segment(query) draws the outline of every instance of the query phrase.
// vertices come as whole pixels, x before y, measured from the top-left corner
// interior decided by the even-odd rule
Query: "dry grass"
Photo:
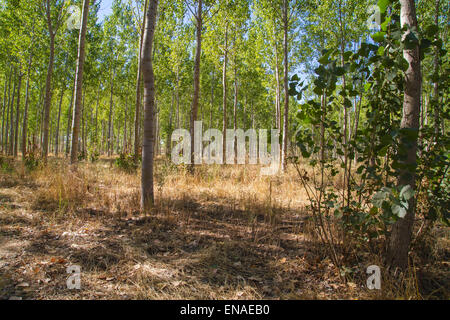
[[[389,280],[389,274],[383,274],[382,290],[375,292],[367,290],[365,268],[371,264],[381,264],[377,257],[360,251],[347,283],[342,282],[336,269],[326,256],[320,243],[316,240],[306,207],[307,198],[293,168],[282,176],[262,177],[257,166],[200,166],[192,176],[182,167],[175,167],[158,158],[155,177],[156,206],[150,215],[140,215],[139,210],[140,175],[123,172],[113,166],[112,159],[102,159],[96,163],[81,163],[76,170],[71,170],[64,161],[52,159],[48,167],[29,173],[22,170],[10,171],[0,174],[0,299],[14,296],[35,299],[322,299],[407,298],[448,298],[448,272],[440,274],[443,280],[432,288],[440,288],[429,297],[418,291],[419,274],[424,270],[416,268],[402,280],[407,285],[395,286],[399,281]],[[66,266],[77,263],[82,269],[82,290],[68,290],[66,286]],[[443,258],[448,257],[448,245],[442,249],[442,241],[449,241],[447,234],[439,238]]]

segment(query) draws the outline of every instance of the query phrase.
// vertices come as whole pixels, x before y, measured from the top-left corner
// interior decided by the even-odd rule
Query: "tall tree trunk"
[[[47,162],[49,143],[49,132],[50,116],[52,93],[52,87],[51,89],[54,62],[55,40],[55,34],[50,30],[50,53],[46,81],[46,92],[44,102],[43,132],[42,151],[42,156],[45,164]]]
[[[345,103],[343,103],[343,107],[344,129],[343,138],[344,160],[344,177],[343,190],[347,190],[347,200],[350,201],[350,186],[349,181],[351,166],[348,162],[348,112]],[[342,0],[339,0],[339,17],[341,44],[340,42],[341,60],[342,68],[345,64],[344,58],[345,46],[344,21],[342,15]],[[343,82],[344,91],[346,86],[346,78],[344,73],[342,78]],[[345,201],[345,191],[343,191],[343,201]],[[346,204],[349,205],[349,203]]]
[[[256,128],[255,127],[255,121],[254,114],[253,99],[251,102],[251,113],[252,113],[251,117],[252,129]]]
[[[3,99],[2,106],[1,114],[2,118],[2,126],[0,136],[0,145],[3,152],[3,141],[4,135],[3,137],[4,121],[5,112],[6,102],[6,98],[7,84],[7,80],[8,76],[6,74],[5,77],[5,82]]]
[[[441,123],[439,105],[439,79],[433,85],[433,105],[434,109],[435,133],[436,137],[439,135],[441,127],[440,124]],[[440,49],[436,45],[434,56],[434,73],[439,75],[439,53]],[[436,0],[435,5],[435,20],[434,22],[437,27],[439,24],[439,16],[440,0]],[[439,39],[439,32],[436,36],[437,39]]]
[[[150,0],[148,11],[145,13],[147,14],[143,44],[143,61],[144,93],[144,131],[142,153],[141,197],[141,209],[146,212],[150,210],[153,206],[154,202],[153,173],[154,147],[155,140],[154,133],[154,118],[155,96],[155,82],[153,68],[153,59],[152,54],[154,35],[155,32],[158,0]]]
[[[124,120],[123,135],[123,143],[122,150],[123,153],[127,153],[128,152],[127,147],[127,119],[128,107],[128,103],[125,108]]]
[[[285,95],[284,100],[284,113],[283,132],[282,155],[282,168],[283,172],[286,168],[287,162],[288,133],[289,104],[289,95],[288,90],[289,92],[288,81],[288,49],[288,22],[289,24],[288,17],[288,4],[287,0],[282,1],[284,5],[283,16],[284,38],[283,44],[284,48],[284,91]]]
[[[246,131],[247,119],[247,92],[245,95],[245,99],[243,107],[243,130]]]
[[[281,100],[280,85],[279,68],[278,47],[277,43],[276,30],[275,26],[274,26],[273,30],[274,34],[274,41],[275,63],[275,70],[276,90],[275,89],[276,97],[276,126],[274,126],[278,129],[281,129]],[[275,20],[274,23],[275,24]]]
[[[42,154],[43,138],[44,118],[44,108],[42,107],[41,110],[39,117],[40,122],[39,135],[39,148]],[[40,106],[42,106],[44,105],[45,99],[45,93],[41,101]]]
[[[192,106],[191,111],[190,124],[191,146],[191,164],[189,167],[191,172],[193,171],[195,159],[195,139],[194,124],[197,119],[199,101],[200,93],[200,74],[201,52],[202,30],[202,0],[198,0],[198,5],[197,12],[195,17],[196,21],[196,41],[197,43],[194,70],[194,89]]]
[[[98,142],[98,110],[99,106],[100,96],[101,83],[99,83],[97,95],[97,100],[95,114],[95,135],[94,139],[96,148],[99,146],[97,146]]]
[[[214,88],[215,84],[214,73],[214,69],[212,72],[211,90],[211,101],[209,123],[209,128],[212,128],[213,124],[212,123],[212,113],[214,105]]]
[[[86,124],[86,120],[87,116],[86,115],[85,104],[86,90],[83,91],[82,100],[82,112],[81,116],[82,126],[82,138],[81,151],[84,157],[86,156],[86,129],[87,131]]]
[[[18,143],[19,139],[19,131],[20,111],[20,107],[21,91],[21,87],[23,74],[19,72],[18,81],[17,97],[16,108],[15,128],[14,141],[14,145],[13,156],[16,157],[18,156],[18,151],[19,147]]]
[[[56,130],[55,141],[55,157],[58,157],[58,153],[59,149],[58,150],[59,145],[59,141],[60,135],[59,136],[60,129],[60,125],[61,111],[64,92],[65,87],[63,86],[61,90],[61,94],[60,98],[59,105],[58,113]]]
[[[66,157],[69,155],[70,151],[70,135],[72,128],[71,129],[72,119],[72,110],[74,98],[74,91],[76,84],[76,80],[74,77],[74,82],[73,87],[71,91],[71,100],[69,105],[69,109],[67,115],[68,121],[67,121],[66,140]]]
[[[237,57],[236,59],[237,52],[235,52],[234,59],[234,92],[233,111],[233,129],[236,130],[237,128],[237,114],[238,96],[238,81],[237,76],[238,78],[237,71]],[[235,149],[236,147],[236,142],[235,144]],[[237,48],[234,49],[237,50]]]
[[[2,150],[6,155],[7,151],[8,133],[9,124],[8,121],[10,105],[11,101],[11,84],[13,72],[12,66],[10,69],[9,75],[8,86],[8,92],[7,97],[8,95],[8,101],[6,106],[5,107],[2,126],[2,136],[3,134],[2,143]],[[5,91],[5,104],[6,102],[6,89]]]
[[[6,119],[8,114],[9,97],[9,93],[7,94],[8,91],[10,87],[12,73],[10,67],[10,71],[9,73],[5,78],[4,94],[3,99],[2,118],[2,122],[1,143],[2,153],[5,152],[5,148],[6,149],[4,144],[5,140],[5,123],[7,127],[7,121],[5,121],[5,117]],[[7,101],[7,95],[8,97],[8,104]]]
[[[140,144],[140,123],[141,101],[141,94],[142,72],[142,49],[144,34],[144,30],[146,23],[146,16],[147,18],[146,12],[148,5],[148,0],[146,0],[144,6],[143,25],[142,23],[140,42],[139,48],[138,67],[137,77],[136,84],[136,95],[135,118],[134,143],[134,159],[136,164],[139,158]]]
[[[179,96],[179,66],[177,66],[176,79],[176,115],[177,129],[181,128],[180,127],[180,113]]]
[[[155,110],[156,108],[154,122],[155,123],[154,128],[155,143],[154,146],[154,155],[155,157],[159,155],[159,148],[160,144],[159,133],[159,111],[157,107],[157,101],[155,101]]]
[[[29,97],[29,87],[31,74],[31,70],[33,55],[31,51],[30,54],[28,64],[27,78],[26,91],[25,101],[24,112],[22,127],[22,159],[24,160],[26,156],[27,152],[27,130],[28,122],[27,124],[28,119]]]
[[[15,71],[14,81],[13,88],[11,104],[10,108],[9,125],[10,136],[9,140],[8,155],[13,155],[14,137],[14,100],[15,96],[16,88],[17,71]]]
[[[172,99],[169,117],[169,127],[166,138],[166,157],[170,157],[172,146],[171,139],[171,135],[173,128],[173,118],[175,99],[175,91],[173,91],[172,94]]]
[[[81,114],[80,118],[81,126],[81,140],[80,138],[81,143],[79,143],[78,148],[78,152],[81,152],[83,157],[84,155],[83,151],[84,149],[84,141],[85,137],[84,136],[85,130],[84,113],[85,115],[84,104],[84,93],[83,95],[81,109]],[[78,162],[78,159],[77,160]]]
[[[79,140],[80,120],[80,116],[82,107],[82,100],[83,76],[85,57],[85,42],[89,9],[90,0],[84,0],[83,4],[82,15],[82,20],[81,27],[79,35],[78,52],[77,63],[77,69],[76,74],[74,100],[75,102],[73,115],[72,134],[71,162],[74,165],[78,160],[78,146]]]
[[[409,67],[405,73],[404,86],[404,91],[403,114],[401,122],[401,128],[414,131],[418,131],[419,125],[421,87],[422,77],[420,71],[420,59],[418,45],[411,49],[404,49],[403,54],[404,58],[408,61]],[[405,217],[398,220],[393,226],[388,246],[387,258],[390,267],[404,269],[408,266],[408,253],[412,236],[412,231],[415,213],[414,196],[409,202],[409,208]],[[398,186],[410,185],[411,189],[415,189],[415,181],[416,177],[415,172],[417,156],[417,137],[412,138],[405,136],[402,139],[403,148],[406,148],[407,156],[403,163],[411,169],[403,169],[400,173],[398,180]],[[418,26],[414,0],[400,0],[401,8],[401,26],[409,25],[412,29]],[[408,30],[404,35],[405,38],[409,32]]]
[[[114,72],[112,68],[111,70],[111,74],[110,79],[111,77],[110,92],[110,106],[109,113],[108,132],[108,145],[107,143],[108,151],[108,156],[112,156],[113,140],[112,134],[113,135],[112,129],[112,125],[113,117],[112,119],[113,109],[113,103],[114,83]]]
[[[236,32],[235,30],[234,43],[235,41],[234,47],[235,45],[234,52],[234,91],[233,112],[233,129],[237,131],[237,115],[238,95],[238,82],[237,61],[237,55],[236,36]],[[236,162],[237,158],[237,139],[234,139],[235,160]]]
[[[102,131],[101,144],[100,148],[101,150],[102,155],[104,153],[105,137],[106,136],[105,131],[106,131],[105,126],[105,122],[103,119],[101,122]]]
[[[223,85],[223,131],[222,129],[223,135],[223,162],[225,165],[226,161],[226,140],[227,118],[227,73],[228,51],[228,23],[227,21],[225,32],[225,44],[224,49],[223,72],[223,77],[222,81]]]

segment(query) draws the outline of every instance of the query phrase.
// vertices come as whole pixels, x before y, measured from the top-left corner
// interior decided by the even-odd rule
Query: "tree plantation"
[[[439,0],[97,0],[0,0],[0,299],[202,299],[450,299],[449,157],[450,3]],[[194,305],[183,314],[195,314],[210,307]],[[72,283],[67,270],[78,270]]]

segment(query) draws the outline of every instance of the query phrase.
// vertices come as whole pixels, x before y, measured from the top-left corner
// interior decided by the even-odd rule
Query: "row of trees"
[[[0,10],[0,80],[2,85],[0,142],[2,153],[15,156],[21,151],[24,161],[40,153],[45,164],[49,153],[69,155],[72,163],[88,157],[94,159],[100,154],[130,153],[136,163],[142,158],[142,208],[147,211],[153,205],[153,160],[156,154],[171,151],[170,135],[175,128],[190,128],[194,140],[193,123],[201,119],[207,128],[222,128],[224,141],[227,128],[279,128],[282,132],[282,163],[284,169],[293,150],[299,150],[304,158],[312,156],[311,165],[320,164],[322,181],[311,189],[318,193],[313,208],[320,216],[330,213],[340,197],[344,224],[349,224],[356,214],[363,214],[372,193],[394,185],[415,187],[417,142],[400,142],[393,129],[423,129],[418,135],[419,151],[445,150],[445,122],[448,117],[446,76],[448,72],[447,48],[448,3],[438,0],[420,0],[417,9],[414,1],[378,1],[382,22],[375,33],[368,29],[369,7],[373,4],[358,0],[259,0],[212,0],[114,0],[111,15],[99,20],[100,1],[62,0],[2,0]],[[404,266],[414,215],[411,202],[407,217],[394,226],[391,248],[394,264]],[[344,175],[344,193],[326,192],[326,173],[336,174],[340,169]],[[333,235],[323,227],[323,236],[333,252]],[[393,181],[404,162],[411,172],[406,170],[401,181]],[[407,160],[398,161],[400,145],[407,146]],[[424,176],[440,165],[449,165],[444,161],[423,172]],[[350,200],[359,192],[360,201],[355,204]],[[80,20],[80,29],[69,27]],[[72,5],[80,12],[70,10]]]
[[[4,152],[17,156],[15,137],[22,137],[20,143],[23,156],[27,154],[27,149],[41,152],[44,159],[51,153],[69,152],[73,143],[72,162],[76,152],[84,156],[95,150],[110,155],[117,152],[134,152],[137,160],[140,153],[140,139],[142,135],[142,67],[139,53],[144,35],[144,1],[113,1],[113,14],[98,22],[99,1],[92,1],[90,9],[84,1],[50,1],[2,1],[2,76],[4,91],[2,109],[3,130],[1,140]],[[169,1],[160,3],[159,23],[155,31],[155,63],[157,104],[156,111],[158,143],[167,146],[171,131],[176,127],[190,127],[191,122],[201,118],[210,127],[282,127],[282,116],[286,118],[286,131],[289,123],[289,100],[287,92],[288,70],[299,66],[300,58],[294,43],[299,41],[295,12],[298,4],[291,1],[277,3],[265,2],[234,1],[214,3],[202,2]],[[78,29],[68,29],[68,22],[73,16],[69,9],[72,4],[78,7],[86,24],[81,23],[81,30],[87,33],[86,67],[83,73],[83,42]],[[270,34],[270,47],[266,47],[265,33]],[[79,85],[84,72],[83,89]],[[27,78],[27,88],[21,83]]]

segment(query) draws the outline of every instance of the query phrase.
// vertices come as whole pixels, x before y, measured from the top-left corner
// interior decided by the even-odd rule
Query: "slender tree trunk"
[[[211,90],[211,101],[209,123],[209,128],[212,128],[212,113],[214,105],[214,88],[215,84],[214,73],[214,69],[212,73]]]
[[[173,128],[173,118],[175,99],[175,91],[173,91],[172,94],[172,99],[169,117],[169,129],[167,133],[166,142],[166,157],[170,157],[172,146],[171,139],[171,135]]]
[[[82,152],[82,156],[84,156],[84,143],[85,135],[84,137],[85,129],[85,125],[84,118],[85,113],[84,106],[84,94],[85,94],[84,92],[82,96],[81,113],[80,119],[81,123],[81,143],[78,144],[78,152]],[[78,159],[77,160],[78,162]]]
[[[245,99],[243,107],[243,130],[246,131],[247,119],[247,92],[245,95]]]
[[[101,152],[103,155],[104,151],[105,137],[106,136],[105,131],[105,123],[103,119],[101,122],[102,131],[101,146]]]
[[[31,74],[31,70],[33,55],[31,51],[30,54],[28,64],[27,78],[26,91],[25,101],[24,112],[22,127],[22,158],[24,162],[27,152],[27,130],[28,122],[27,124],[28,119],[29,97],[29,87]]]
[[[78,146],[79,140],[80,120],[80,116],[82,107],[82,100],[83,76],[85,57],[85,42],[87,27],[87,23],[89,12],[89,8],[90,0],[84,0],[83,4],[81,29],[80,29],[78,46],[77,69],[76,74],[74,98],[75,103],[74,107],[72,129],[73,129],[72,134],[71,162],[74,165],[78,160]]]
[[[59,145],[59,141],[60,135],[59,136],[60,128],[60,124],[61,112],[62,104],[64,93],[64,88],[65,90],[64,84],[61,90],[61,94],[60,98],[59,105],[58,113],[56,130],[55,143],[55,157],[58,157],[58,153],[59,149],[58,150]]]
[[[1,144],[2,154],[4,151],[4,145],[3,145],[5,137],[4,134],[5,121],[5,117],[7,110],[7,102],[6,104],[7,94],[8,78],[12,77],[10,72],[9,75],[5,75],[4,95],[3,96],[2,115],[2,123],[1,140]]]
[[[283,136],[282,151],[282,168],[283,172],[286,168],[287,162],[288,133],[289,104],[289,98],[288,75],[288,26],[288,4],[287,0],[284,0],[283,20],[284,24],[284,39],[283,43],[284,49],[284,91],[285,95],[284,108]]]
[[[276,33],[276,29],[274,26],[273,30],[274,34],[274,41],[275,63],[275,67],[276,93],[276,126],[274,126],[278,129],[281,129],[281,102],[280,104],[281,98],[280,87],[279,66],[278,50]]]
[[[123,136],[123,148],[122,146],[123,153],[127,153],[128,152],[127,147],[127,117],[128,109],[128,105],[127,103],[125,110],[124,119]]]
[[[154,134],[155,138],[154,151],[154,155],[155,157],[159,155],[159,148],[160,144],[159,133],[159,111],[157,107],[157,99],[155,102],[155,110],[156,108],[154,119]]]
[[[72,129],[71,127],[72,121],[72,110],[74,98],[74,91],[76,84],[76,79],[74,79],[74,82],[73,87],[71,91],[71,100],[69,105],[69,109],[67,115],[68,120],[67,122],[66,141],[66,157],[69,155],[70,151],[70,133]]]
[[[350,173],[349,168],[351,169],[351,164],[348,163],[348,121],[348,113],[347,108],[344,101],[343,106],[344,128],[343,138],[344,160],[344,185],[343,190],[345,190],[349,193],[350,191],[349,177]],[[341,53],[341,62],[343,68],[345,64],[344,58],[345,46],[344,21],[342,15],[342,0],[339,0],[339,15],[340,33],[341,41],[340,45]],[[346,78],[344,73],[342,78],[343,82],[343,87],[345,90],[346,84]],[[345,197],[346,199],[345,191],[343,191],[343,198],[345,204]],[[348,194],[347,200],[350,200],[350,195]],[[349,203],[346,204],[349,205]]]
[[[194,124],[197,119],[198,107],[199,103],[200,91],[200,74],[201,52],[202,30],[202,0],[198,0],[198,6],[196,16],[196,41],[197,43],[194,70],[194,89],[192,106],[191,111],[190,124],[191,146],[191,165],[189,166],[191,173],[194,168],[194,164],[195,152],[194,154],[195,146],[195,139]]]
[[[39,117],[40,122],[39,135],[39,148],[42,154],[43,141],[44,115],[44,107],[42,107],[41,110]],[[44,96],[42,98],[41,104],[39,105],[43,106],[45,101],[45,93]]]
[[[418,131],[419,125],[421,87],[422,77],[420,71],[420,59],[418,45],[411,49],[404,49],[403,54],[404,58],[408,61],[409,67],[405,73],[404,86],[404,91],[403,114],[401,124],[401,128],[411,130],[415,132]],[[408,254],[410,245],[415,214],[414,197],[409,202],[409,208],[405,217],[398,220],[393,226],[389,242],[387,256],[389,265],[394,268],[405,269],[408,265]],[[417,156],[417,137],[412,138],[404,136],[402,142],[407,151],[407,157],[403,164],[414,169],[401,170],[398,180],[400,186],[408,185],[415,190],[415,181],[416,177],[415,172]],[[401,27],[408,25],[413,28],[418,26],[414,0],[400,0],[401,8]],[[404,36],[405,38],[409,31],[407,31]]]
[[[11,83],[13,71],[12,73],[12,68],[11,66],[9,74],[8,87],[8,92],[7,97],[8,95],[8,101],[6,105],[6,83],[5,86],[5,97],[4,99],[5,103],[5,107],[3,112],[2,129],[2,137],[3,135],[2,142],[2,152],[7,153],[8,132],[8,118],[11,99],[10,90],[11,92]]]
[[[176,79],[176,106],[177,114],[176,112],[177,129],[181,128],[180,127],[180,113],[179,96],[179,66],[177,66]]]
[[[153,175],[154,145],[155,141],[154,132],[155,82],[153,68],[153,59],[152,54],[154,35],[155,32],[158,0],[150,0],[146,21],[143,44],[143,61],[144,93],[144,132],[142,152],[142,164],[141,187],[141,209],[146,212],[152,209],[154,202]]]
[[[101,83],[99,83],[97,95],[97,100],[95,114],[95,135],[94,139],[96,148],[97,148],[98,140],[98,110],[99,106],[100,96]]]
[[[113,117],[112,119],[113,111],[113,103],[114,83],[114,72],[115,71],[111,70],[111,74],[110,97],[110,106],[109,113],[108,132],[108,157],[112,156],[113,143],[113,139],[112,135],[113,135],[112,129],[112,125]]]
[[[234,38],[234,43],[235,41],[234,47],[235,45],[234,52],[234,92],[233,113],[233,129],[236,130],[237,128],[237,115],[238,95],[238,85],[237,58],[237,54],[236,37],[235,35]],[[235,161],[237,158],[237,139],[234,139]],[[235,34],[236,35],[236,31]]]
[[[143,25],[142,23],[140,42],[139,48],[138,67],[137,77],[136,84],[136,96],[135,119],[134,144],[134,159],[136,164],[139,158],[140,146],[140,123],[141,101],[141,94],[142,72],[142,49],[144,34],[144,30],[146,23],[146,16],[147,18],[146,12],[148,5],[148,0],[146,0],[144,6]]]
[[[6,99],[7,81],[7,75],[5,75],[5,82],[3,99],[2,106],[1,114],[2,116],[2,126],[0,136],[0,145],[3,153],[3,141],[4,135],[3,137],[4,119],[6,103]]]
[[[228,51],[228,23],[226,24],[225,37],[224,55],[223,66],[223,77],[222,81],[223,85],[223,131],[222,129],[223,135],[223,162],[225,165],[226,161],[226,140],[227,118],[227,73]]]
[[[13,156],[16,158],[18,155],[18,151],[19,147],[18,142],[19,144],[19,131],[20,111],[20,107],[21,91],[21,87],[23,74],[21,72],[18,77],[18,83],[17,96],[16,109],[15,128],[14,141],[14,145]]]
[[[82,140],[81,149],[82,152],[84,157],[86,157],[86,152],[87,128],[87,117],[85,105],[86,90],[83,91],[82,106],[82,115],[81,120],[83,124]]]
[[[42,155],[45,165],[47,162],[49,143],[49,133],[50,115],[52,95],[52,87],[51,89],[52,82],[52,78],[54,62],[55,40],[55,34],[50,29],[50,51],[49,62],[47,71],[46,84],[46,92],[44,102],[44,109],[43,128]]]
[[[237,115],[238,95],[238,89],[237,68],[237,63],[236,54],[237,54],[235,51],[234,64],[234,94],[233,113],[233,127],[235,131],[237,128]],[[235,146],[236,148],[236,144],[235,142]]]
[[[9,142],[8,155],[13,155],[14,139],[14,100],[15,96],[16,88],[17,71],[15,71],[14,82],[13,87],[12,98],[11,102],[10,111],[9,123],[10,129],[9,127],[10,135]]]
[[[433,99],[434,115],[435,127],[434,125],[435,133],[436,137],[439,136],[441,127],[440,124],[441,123],[439,105],[439,81],[435,81],[433,85]],[[439,48],[436,47],[434,57],[434,73],[439,75]],[[436,26],[438,26],[439,20],[439,14],[440,0],[436,0],[435,5],[435,20],[434,22]],[[435,37],[439,39],[439,34]]]
[[[252,116],[251,114],[252,129],[256,128],[255,127],[254,114],[253,99],[251,102],[251,110]]]

